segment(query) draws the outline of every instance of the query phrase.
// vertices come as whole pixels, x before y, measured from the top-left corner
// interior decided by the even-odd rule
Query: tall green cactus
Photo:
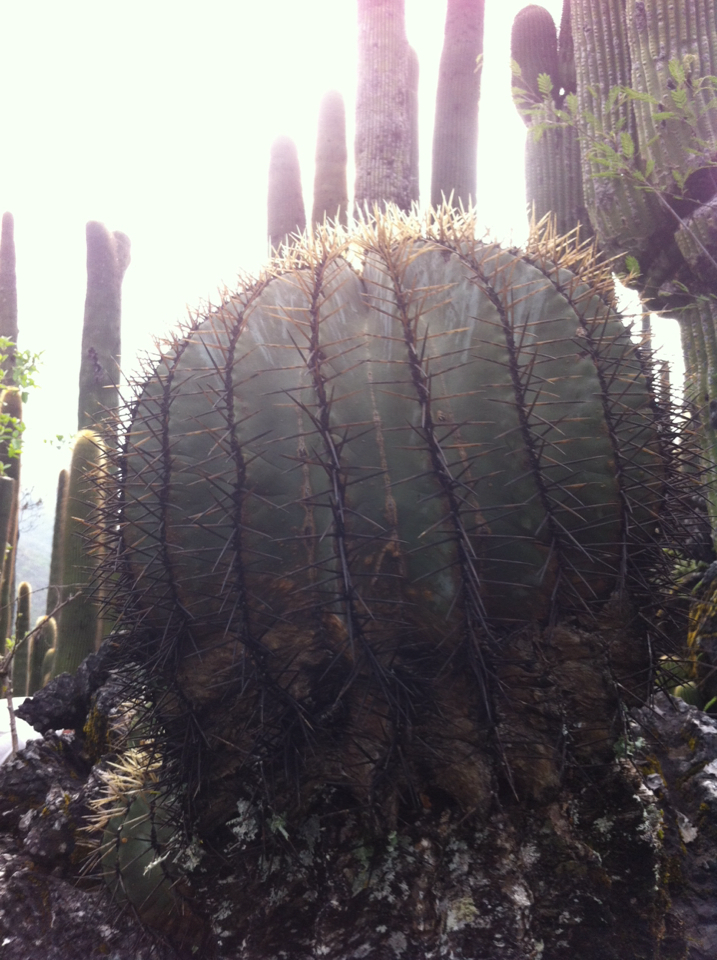
[[[12,477],[2,475],[0,479],[0,549],[2,553],[2,559],[3,565],[9,548],[8,539],[17,499],[17,483]],[[7,598],[2,604],[2,596],[0,592],[0,657],[5,652],[10,620],[10,615]]]
[[[83,328],[78,407],[78,430],[94,427],[117,409],[121,347],[121,287],[124,274],[130,261],[130,242],[126,235],[117,231],[110,233],[103,224],[92,221],[86,225],[87,253],[87,287]]]
[[[11,439],[9,432],[6,440],[0,443],[0,459],[5,465],[5,474],[15,481],[15,498],[13,502],[7,536],[7,548],[4,554],[2,569],[2,578],[0,582],[0,634],[4,639],[10,635],[12,625],[15,589],[15,572],[18,536],[20,483],[20,455],[10,456]],[[20,423],[22,419],[22,400],[20,392],[16,387],[4,389],[0,394],[0,412],[12,422]]]
[[[17,343],[18,332],[17,311],[16,264],[14,237],[14,220],[11,213],[5,212],[2,217],[2,230],[0,240],[0,336]],[[14,364],[14,347],[11,347],[2,366],[5,373],[4,383],[12,383],[12,375]]]
[[[417,668],[423,700],[450,714],[450,697],[419,672],[434,662],[438,687],[453,670],[474,669],[478,704],[464,736],[478,744],[496,718],[488,664],[506,653],[515,630],[567,620],[596,623],[610,598],[631,591],[663,555],[654,542],[667,483],[663,446],[643,365],[613,305],[611,277],[582,254],[536,239],[526,255],[475,241],[475,221],[454,219],[446,209],[432,213],[432,226],[396,217],[363,224],[353,236],[322,230],[255,283],[241,288],[166,351],[147,380],[140,382],[122,455],[121,544],[130,630],[124,650],[149,668],[169,753],[189,781],[187,796],[221,806],[232,793],[230,770],[241,770],[245,789],[266,789],[253,777],[278,778],[289,729],[313,739],[336,712],[356,722],[352,753],[335,776],[365,797],[400,733],[404,686]],[[650,651],[632,623],[629,639],[610,642],[610,669],[622,685],[582,714],[576,738],[587,758],[615,740],[618,699],[628,690],[646,690]],[[401,740],[406,764],[430,771],[466,802],[486,803],[480,787],[466,785],[465,766],[436,745],[441,769]],[[218,739],[235,744],[236,755],[217,753]],[[434,735],[421,727],[419,753]],[[188,725],[203,736],[190,750]],[[111,530],[118,526],[114,507],[107,515]],[[205,759],[189,763],[195,748]]]
[[[51,552],[49,579],[46,606],[46,615],[51,616],[56,608],[61,602],[61,580],[62,576],[61,567],[61,558],[63,539],[63,521],[67,491],[68,471],[63,468],[58,477]]]
[[[558,64],[552,90],[556,97],[562,85],[569,93],[574,71],[576,96],[570,111],[560,116],[549,100],[539,102],[534,90],[528,92],[529,120],[541,124],[542,140],[528,148],[528,179],[539,213],[555,211],[564,230],[583,218],[579,211],[569,223],[579,179],[589,219],[604,255],[631,256],[632,280],[650,308],[672,310],[681,323],[687,370],[686,392],[701,419],[703,448],[710,461],[717,465],[717,451],[711,411],[717,408],[717,367],[714,363],[717,316],[714,283],[717,272],[717,221],[715,217],[717,189],[717,103],[714,84],[717,71],[717,25],[711,0],[692,0],[678,5],[662,0],[627,5],[621,0],[607,0],[600,4],[565,0],[558,57],[535,53],[543,46],[530,43],[541,23],[549,33],[549,14],[534,6],[519,13],[514,26],[514,54],[528,88],[537,72],[551,72],[551,64]],[[575,135],[580,138],[580,178],[574,156],[570,162],[552,147]],[[717,530],[717,497],[713,483],[710,508],[713,528]],[[568,174],[560,177],[561,164]]]
[[[320,105],[315,164],[314,195],[312,214],[312,224],[321,224],[325,217],[333,220],[337,218],[341,224],[345,225],[347,221],[348,207],[346,130],[344,101],[339,91],[330,91],[323,97]]]
[[[20,697],[28,695],[29,657],[29,642],[25,639],[30,630],[31,587],[29,583],[23,581],[18,588],[15,623],[15,636],[16,650],[12,667],[13,695]]]
[[[478,102],[480,94],[481,63],[483,48],[484,0],[448,0],[444,44],[440,64],[434,128],[431,202],[436,208],[453,194],[455,205],[475,203],[477,191]]]
[[[130,240],[120,231],[110,232],[103,224],[92,221],[86,225],[87,253],[87,280],[79,383],[78,430],[70,472],[61,471],[58,484],[46,614],[52,614],[58,603],[77,593],[76,598],[59,612],[57,654],[48,655],[43,671],[52,660],[53,676],[64,671],[74,671],[85,656],[94,651],[99,638],[98,603],[88,595],[88,586],[93,579],[97,561],[95,553],[87,550],[84,542],[88,520],[97,509],[96,488],[88,484],[85,473],[97,467],[103,447],[116,441],[110,430],[115,424],[119,395],[119,368],[121,348],[121,291],[123,278],[130,261]]]
[[[268,191],[268,233],[271,250],[278,250],[288,242],[291,235],[302,232],[305,228],[306,222],[297,149],[291,138],[280,136],[272,143],[270,155]]]
[[[358,0],[358,79],[356,111],[355,158],[356,171],[354,202],[359,209],[376,204],[393,203],[406,212],[418,198],[414,126],[412,112],[413,96],[410,86],[418,81],[407,38],[405,26],[405,0]]]
[[[51,649],[54,654],[57,632],[56,622],[54,617],[44,615],[38,618],[31,636],[28,651],[28,684],[27,693],[31,696],[45,684],[45,675],[50,673],[51,667],[45,668],[45,658]]]
[[[102,466],[104,455],[104,444],[99,434],[88,429],[79,433],[75,441],[67,486],[62,524],[61,581],[63,585],[63,601],[68,601],[59,612],[57,645],[53,665],[53,676],[66,672],[74,672],[84,658],[95,650],[99,634],[98,605],[91,588],[96,564],[88,539],[91,523],[98,509],[98,486],[92,479]]]
[[[511,55],[519,71],[514,78],[514,100],[521,116],[530,129],[526,142],[526,195],[530,212],[540,221],[548,213],[554,215],[557,232],[564,235],[579,226],[581,236],[586,239],[593,234],[584,201],[580,147],[576,128],[556,122],[555,110],[563,106],[566,96],[576,91],[571,27],[567,3],[562,22],[559,44],[552,15],[539,5],[528,6],[519,12],[514,21],[511,40]],[[538,78],[542,73],[551,79],[552,89],[550,95],[540,93]]]

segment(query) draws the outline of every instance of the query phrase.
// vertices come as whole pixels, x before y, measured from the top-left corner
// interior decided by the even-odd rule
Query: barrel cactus
[[[665,495],[671,469],[648,370],[614,306],[611,277],[586,248],[536,234],[525,252],[475,240],[475,222],[443,208],[424,222],[394,212],[346,231],[321,227],[255,280],[247,282],[170,343],[137,386],[123,448],[118,455],[119,499],[102,496],[110,536],[121,530],[110,574],[114,589],[126,596],[121,647],[144,675],[168,766],[184,780],[186,803],[215,825],[235,810],[237,794],[260,791],[276,809],[294,776],[306,803],[322,783],[339,784],[364,802],[432,782],[475,809],[489,806],[492,780],[486,753],[498,752],[514,786],[539,794],[561,775],[565,743],[580,762],[608,754],[620,730],[619,705],[627,696],[645,696],[650,669],[646,583],[663,561],[658,539],[666,535]],[[536,682],[517,673],[529,635],[555,654],[550,681],[572,698],[573,726],[563,717],[534,721],[545,705],[511,706],[510,691]],[[611,641],[589,653],[574,629],[606,631]],[[544,766],[523,763],[527,739],[544,758]]]

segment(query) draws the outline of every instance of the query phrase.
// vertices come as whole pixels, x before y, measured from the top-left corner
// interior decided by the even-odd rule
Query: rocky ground
[[[429,809],[369,849],[359,845],[360,829],[350,815],[336,825],[301,831],[277,850],[270,864],[247,830],[234,833],[232,849],[202,856],[188,871],[203,929],[178,936],[176,930],[150,931],[130,909],[113,905],[100,878],[86,875],[88,844],[82,830],[90,800],[102,791],[96,745],[85,727],[88,714],[108,717],[119,695],[107,651],[86,660],[75,677],[61,676],[20,709],[41,736],[0,767],[0,955],[5,960],[90,960],[95,957],[137,960],[214,955],[219,960],[254,960],[364,957],[415,960],[447,956],[467,960],[633,960],[713,960],[717,955],[717,722],[696,709],[664,695],[633,715],[630,735],[597,789],[571,783],[551,803],[534,808],[498,806],[486,823],[448,809]]]

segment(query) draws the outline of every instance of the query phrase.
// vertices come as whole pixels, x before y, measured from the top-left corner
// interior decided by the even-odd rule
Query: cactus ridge
[[[165,742],[168,769],[182,770],[189,798],[212,796],[214,807],[235,802],[239,773],[243,791],[272,792],[293,769],[309,783],[341,783],[366,800],[389,788],[399,755],[419,779],[425,769],[469,806],[486,802],[479,758],[501,713],[501,661],[520,632],[574,620],[585,625],[599,623],[616,596],[631,596],[649,622],[650,581],[664,564],[663,540],[681,536],[665,495],[675,472],[645,359],[616,311],[611,273],[589,245],[537,228],[524,252],[475,239],[475,219],[443,207],[422,220],[395,212],[359,222],[352,232],[321,226],[176,336],[137,384],[125,443],[107,477],[108,489],[121,477],[113,498],[98,496],[110,540],[122,528],[110,577],[124,604],[122,654],[142,665]],[[627,659],[609,716],[626,690],[646,692],[649,650],[639,629],[622,648]],[[468,678],[472,720],[456,715],[455,689]],[[454,752],[475,745],[469,773]],[[350,731],[346,748],[334,745],[338,728]],[[615,645],[607,675],[620,674]],[[415,734],[410,749],[402,739],[408,726]],[[601,726],[594,742],[609,742]]]

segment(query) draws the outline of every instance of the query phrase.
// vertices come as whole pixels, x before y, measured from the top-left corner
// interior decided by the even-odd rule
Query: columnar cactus
[[[282,245],[288,243],[291,236],[304,230],[306,222],[297,149],[291,138],[280,136],[272,143],[270,156],[268,190],[268,232],[270,248],[278,251]]]
[[[59,612],[57,645],[53,663],[53,677],[63,672],[74,672],[85,657],[94,652],[99,634],[98,603],[92,593],[91,584],[94,576],[96,561],[88,544],[90,522],[97,510],[97,486],[92,477],[103,465],[104,445],[100,435],[90,430],[80,431],[75,441],[63,509],[61,566],[62,600],[66,602]]]
[[[117,408],[121,346],[121,287],[124,274],[130,261],[130,242],[126,235],[117,231],[111,233],[100,223],[91,221],[86,226],[87,250],[87,287],[84,317],[78,403],[78,431],[96,426]]]
[[[476,200],[478,121],[478,104],[480,93],[481,64],[483,49],[484,0],[448,0],[444,45],[440,64],[434,128],[431,202],[436,207],[453,195],[453,202],[467,207]]]
[[[320,105],[315,164],[314,193],[312,216],[312,224],[321,224],[325,217],[332,220],[337,218],[344,226],[347,220],[348,208],[346,127],[345,122],[345,110],[343,98],[338,91],[330,91],[323,97]]]
[[[405,30],[404,0],[358,0],[358,81],[356,111],[355,159],[356,169],[354,200],[359,209],[376,204],[393,203],[406,212],[419,197],[413,129],[411,85],[417,78]]]
[[[0,336],[11,340],[16,345],[18,333],[17,312],[16,264],[14,238],[14,221],[11,213],[5,212],[2,217],[2,230],[0,240]],[[2,366],[5,371],[5,383],[11,383],[14,363],[14,346],[7,352],[7,358]]]
[[[21,461],[19,455],[10,456],[12,423],[20,424],[22,417],[22,398],[19,390],[12,386],[0,392],[0,411],[4,417],[9,418],[7,439],[0,446],[0,459],[5,465],[5,474],[15,481],[15,498],[13,502],[7,534],[7,548],[4,553],[2,567],[2,578],[0,582],[0,635],[4,640],[10,635],[15,592],[15,566],[18,536]]]
[[[46,656],[50,650],[54,654],[57,632],[56,622],[54,617],[44,615],[38,618],[30,638],[28,654],[28,695],[32,695],[44,685],[45,675],[51,673],[51,664],[45,664]]]
[[[60,603],[62,594],[61,583],[62,574],[61,569],[61,557],[63,537],[62,530],[67,490],[68,470],[62,469],[58,477],[51,554],[48,593],[47,592],[46,614],[52,616],[53,612]]]
[[[577,133],[581,141],[582,188],[591,224],[604,255],[629,255],[633,281],[651,308],[670,309],[681,322],[687,365],[687,392],[701,418],[704,452],[716,463],[711,408],[717,406],[717,378],[711,357],[717,311],[713,290],[717,273],[716,178],[714,168],[717,157],[717,102],[714,97],[717,68],[717,25],[711,0],[694,0],[676,5],[663,0],[626,4],[621,0],[592,3],[566,0],[553,93],[571,89],[570,49],[574,51],[575,99],[562,118],[544,101],[530,109],[530,121],[542,123],[543,139],[528,148],[528,179],[542,215],[546,207],[559,215],[562,228],[573,226],[562,217],[571,206],[577,180],[575,162],[565,163],[569,183],[546,173],[551,145]],[[538,55],[525,39],[550,17],[540,8],[528,7],[515,19],[514,51],[528,88],[539,71],[550,73],[556,57]],[[711,495],[711,520],[717,530],[717,494]],[[536,102],[535,89],[527,97]]]
[[[0,551],[4,562],[8,549],[8,538],[17,499],[17,483],[12,477],[2,475],[0,479]],[[0,610],[0,656],[5,653],[9,622],[9,608],[3,606]],[[5,604],[9,603],[6,598]]]
[[[514,21],[511,40],[511,54],[517,70],[514,80],[514,100],[521,116],[529,129],[526,141],[526,194],[530,213],[539,220],[549,213],[554,216],[558,233],[565,234],[579,226],[582,238],[587,238],[593,233],[584,203],[580,149],[576,127],[556,122],[555,110],[563,107],[567,95],[575,92],[575,75],[569,9],[566,5],[562,23],[559,44],[552,16],[543,7],[532,5],[520,11]],[[540,91],[538,80],[541,73],[550,78],[552,88],[549,94]]]
[[[26,639],[30,629],[31,585],[24,581],[18,587],[15,623],[15,635],[16,651],[14,656],[12,669],[13,691],[14,696],[22,697],[28,695],[29,655],[29,643]]]

